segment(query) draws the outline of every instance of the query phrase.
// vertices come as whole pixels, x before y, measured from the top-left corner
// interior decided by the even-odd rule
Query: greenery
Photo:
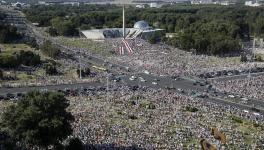
[[[82,77],[86,77],[90,75],[90,73],[91,73],[89,68],[85,68],[81,70],[81,73]],[[76,72],[78,75],[79,76],[80,75],[80,71],[78,68]]]
[[[193,112],[197,112],[198,110],[199,109],[195,107],[187,106],[186,109],[186,111]]]
[[[242,62],[247,62],[248,61],[246,55],[244,54],[242,54],[240,60]]]
[[[263,59],[261,55],[256,55],[256,59],[255,57],[256,61],[261,62],[263,62]]]
[[[84,150],[84,146],[82,142],[82,141],[77,138],[73,138],[72,140],[71,138],[68,144],[65,149],[66,150]]]
[[[3,25],[0,25],[0,43],[8,43],[21,39],[21,36],[17,31],[16,27]]]
[[[236,54],[240,52],[241,44],[244,40],[249,40],[250,36],[264,37],[264,8],[253,8],[237,5],[239,6],[234,6],[202,5],[198,6],[188,5],[176,5],[172,6],[166,6],[158,9],[156,8],[137,9],[132,7],[128,7],[126,15],[127,19],[127,27],[133,27],[134,22],[141,20],[146,20],[153,26],[164,29],[170,33],[176,33],[176,37],[167,40],[167,43],[185,50],[194,52],[198,54],[203,54],[224,56],[227,54]],[[24,10],[24,12],[30,21],[40,23],[40,26],[50,26],[48,32],[52,35],[77,36],[79,29],[86,29],[110,27],[122,27],[122,8],[114,5],[81,5],[80,7],[62,6],[35,6]],[[157,39],[154,35],[149,39],[151,43],[157,43]]]
[[[38,49],[39,47],[39,46],[35,38],[31,37],[28,37],[26,41],[25,40],[25,44],[26,44],[32,47],[33,48]]]
[[[164,36],[160,33],[156,32],[154,34],[150,35],[149,39],[148,37],[148,42],[152,44],[156,44],[157,42],[161,41],[161,37]]]
[[[71,123],[74,119],[70,112],[65,111],[69,105],[68,100],[61,93],[49,92],[45,93],[35,92],[29,92],[22,100],[18,101],[17,105],[12,105],[8,107],[2,115],[0,124],[1,130],[7,133],[11,138],[20,143],[26,148],[38,147],[41,148],[48,148],[49,146],[56,145],[69,136],[72,132]]]
[[[0,69],[0,79],[2,79],[4,75],[3,74],[3,70]]]
[[[41,63],[40,56],[30,51],[23,51],[23,50],[21,51],[12,53],[11,55],[9,54],[1,53],[0,56],[0,68],[15,68],[21,65],[31,66],[35,66]]]
[[[156,107],[154,103],[149,101],[143,101],[140,103],[140,107],[148,109],[156,109]]]
[[[59,49],[53,45],[50,41],[46,40],[46,42],[45,40],[41,47],[41,49],[43,53],[44,54],[50,57],[54,58],[58,57],[61,52],[60,49]]]
[[[48,63],[50,64],[46,64],[45,67],[45,71],[47,75],[57,75],[58,73],[58,71],[55,64],[54,64]]]
[[[232,116],[231,118],[235,123],[239,123],[239,124],[243,123],[243,120],[240,118],[236,116]]]
[[[22,51],[24,50],[21,51],[16,55],[19,62],[24,65],[29,66],[35,66],[41,63],[40,56],[30,51]]]
[[[56,35],[71,36],[78,35],[78,31],[74,28],[77,28],[70,22],[72,21],[66,20],[66,21],[63,19],[59,17],[55,17],[57,18],[53,18],[51,21],[52,28],[49,31],[50,34],[52,35]]]

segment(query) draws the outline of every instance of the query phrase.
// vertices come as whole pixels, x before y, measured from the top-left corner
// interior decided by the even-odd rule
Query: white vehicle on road
[[[259,116],[261,114],[254,112],[253,114],[257,116]]]
[[[244,101],[248,101],[248,99],[246,98],[240,98]]]
[[[157,85],[157,82],[152,82],[153,85]]]
[[[133,81],[137,78],[135,76],[131,76],[129,79],[129,80]]]
[[[130,76],[129,80],[134,81],[135,79],[131,77]]]
[[[243,110],[243,112],[248,113],[250,111],[246,110]]]
[[[177,89],[177,90],[182,93],[184,92],[184,90],[180,88]]]
[[[139,80],[142,82],[146,82],[146,81],[143,77],[139,77]]]
[[[146,70],[143,72],[146,74],[150,74],[150,72]]]
[[[229,98],[235,98],[235,96],[233,95],[228,95]]]

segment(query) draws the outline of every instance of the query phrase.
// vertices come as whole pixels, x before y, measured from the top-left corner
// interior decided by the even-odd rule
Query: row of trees
[[[177,6],[169,6],[158,9],[154,9],[150,8],[146,9],[136,9],[131,7],[127,8],[127,12],[126,14],[128,27],[132,27],[135,22],[139,20],[146,20],[153,25],[166,29],[167,32],[178,32],[187,29],[194,24],[201,24],[216,21],[220,21],[225,22],[232,26],[232,28],[236,28],[236,32],[226,30],[231,34],[238,34],[242,37],[251,34],[255,34],[259,35],[263,34],[264,20],[263,18],[264,14],[264,8],[252,8],[240,6],[224,7],[226,6],[203,6],[179,5]],[[122,27],[122,12],[121,8],[113,5],[85,5],[80,7],[60,6],[35,6],[23,11],[27,14],[27,18],[33,22],[39,22],[41,26],[52,26],[56,29],[58,24],[72,27],[85,29],[90,28],[117,27]]]
[[[194,48],[197,53],[216,55],[222,55],[228,52],[235,53],[242,48],[239,43],[243,40],[248,39],[252,35],[263,37],[264,35],[264,8],[253,8],[241,6],[204,6],[179,5],[175,6],[166,6],[159,9],[148,8],[146,9],[138,9],[128,6],[126,15],[127,27],[132,27],[135,22],[139,20],[146,20],[155,27],[164,29],[168,32],[178,34],[178,36],[166,42],[189,51]],[[122,12],[121,8],[113,5],[89,5],[85,6],[76,7],[64,6],[35,6],[23,11],[32,22],[39,22],[41,26],[50,26],[49,33],[54,36],[59,35],[70,36],[74,36],[78,34],[77,29],[85,29],[111,27],[122,27]],[[156,39],[154,35],[150,40],[150,42],[155,43]]]

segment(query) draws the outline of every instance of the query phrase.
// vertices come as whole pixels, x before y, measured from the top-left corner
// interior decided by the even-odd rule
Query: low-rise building
[[[152,35],[156,33],[165,34],[165,30],[163,29],[155,29],[149,26],[149,24],[145,21],[139,21],[135,23],[133,28],[126,28],[126,38],[131,39],[138,38],[147,39]],[[104,29],[97,29],[87,30],[81,31],[84,36],[88,39],[96,40],[100,40],[108,38],[119,38],[123,37],[123,29],[121,28],[106,28]]]
[[[257,1],[246,1],[245,4],[245,6],[256,7],[262,6],[262,4]]]

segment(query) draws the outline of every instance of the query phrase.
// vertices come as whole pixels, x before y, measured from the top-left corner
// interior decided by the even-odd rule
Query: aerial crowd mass
[[[28,46],[8,43],[0,44],[0,71],[0,115],[5,114],[10,105],[20,105],[22,100],[35,100],[32,93],[27,95],[30,90],[38,90],[43,93],[50,91],[61,94],[67,104],[66,111],[72,114],[75,119],[70,123],[73,133],[66,136],[66,139],[77,138],[84,144],[84,149],[144,149],[148,150],[157,149],[171,149],[182,150],[186,149],[231,150],[260,150],[264,149],[264,63],[253,58],[242,62],[242,56],[238,55],[231,57],[201,53],[194,50],[195,46],[189,50],[176,47],[162,40],[154,43],[142,38],[110,38],[94,41],[81,36],[76,36],[75,30],[73,37],[60,35],[60,28],[56,29],[37,27],[25,21],[25,25],[34,37],[38,47]],[[30,55],[38,60],[36,64],[28,66],[24,64],[22,54]],[[5,67],[15,55],[13,60],[23,62],[16,67]],[[51,20],[52,24],[60,25],[60,17]],[[28,48],[30,53],[18,53],[19,49]],[[0,147],[2,145],[1,140],[5,137],[0,127]],[[27,10],[25,14],[34,16],[35,12]],[[45,118],[41,125],[50,127]],[[41,96],[36,96],[36,106],[41,100]],[[0,119],[0,126],[5,125],[5,120]],[[48,35],[53,31],[58,30],[56,35]],[[238,40],[234,45],[228,43],[230,47],[237,46]],[[39,109],[33,109],[32,113],[40,111]],[[28,137],[35,132],[30,130]],[[194,35],[195,42],[200,41]],[[189,8],[190,13],[195,10]],[[32,57],[25,57],[28,61]],[[67,18],[62,22],[66,24]],[[20,140],[17,145],[22,145]],[[20,56],[21,60],[16,58]],[[24,113],[23,109],[19,110]],[[199,44],[203,45],[203,41]],[[211,45],[215,44],[211,41]]]

